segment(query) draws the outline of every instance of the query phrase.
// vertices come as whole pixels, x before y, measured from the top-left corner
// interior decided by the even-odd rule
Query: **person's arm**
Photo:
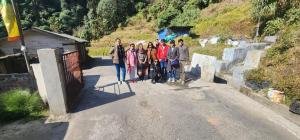
[[[145,59],[143,63],[144,64],[146,64],[147,60],[147,57],[145,57]]]
[[[190,52],[188,47],[186,47],[186,57],[187,55],[186,61],[186,65],[190,64]]]
[[[127,53],[126,58],[126,63],[129,67],[130,65],[130,57],[129,59],[130,55],[129,53],[131,52],[127,51],[126,55]]]
[[[109,52],[109,53],[112,57],[115,50],[115,47],[112,47]]]
[[[175,59],[179,60],[179,48],[175,48],[177,49],[174,51],[176,51],[176,55]]]
[[[138,62],[137,63],[138,59],[137,54],[138,53],[134,52],[134,57],[135,61],[133,62],[135,62],[135,66],[137,66]]]
[[[187,51],[187,61],[188,63],[190,58],[189,55],[190,55],[189,52],[189,48],[185,48],[187,49],[186,53]]]
[[[171,55],[171,53],[170,48],[167,53],[167,59],[170,59]]]
[[[157,50],[157,58],[160,62],[161,60],[160,56],[161,54],[161,49],[159,47]]]

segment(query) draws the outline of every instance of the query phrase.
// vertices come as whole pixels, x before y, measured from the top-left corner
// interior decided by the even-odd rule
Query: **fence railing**
[[[78,51],[74,51],[72,52],[64,53],[62,56],[63,63],[64,69],[65,80],[67,96],[68,101],[67,99],[68,106],[72,106],[73,103],[76,99],[84,85],[82,71],[80,64],[80,55]]]

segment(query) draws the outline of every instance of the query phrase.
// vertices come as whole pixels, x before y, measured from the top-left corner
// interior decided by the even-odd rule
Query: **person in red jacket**
[[[160,63],[161,72],[162,76],[164,79],[164,81],[167,77],[166,66],[167,68],[167,56],[169,47],[166,43],[165,39],[162,39],[161,42],[160,46],[158,48],[157,57]]]

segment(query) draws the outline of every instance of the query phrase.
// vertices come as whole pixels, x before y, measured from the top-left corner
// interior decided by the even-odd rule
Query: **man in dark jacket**
[[[179,52],[178,47],[177,48],[174,40],[171,40],[170,43],[170,47],[168,51],[167,57],[168,61],[167,70],[169,75],[169,79],[168,82],[170,82],[174,83],[176,80],[176,69],[178,68],[179,64],[179,59],[178,61],[179,56]]]
[[[189,62],[189,51],[187,47],[185,46],[184,45],[184,41],[181,39],[179,39],[178,42],[179,46],[178,48],[179,54],[180,70],[180,80],[182,84],[184,84],[186,79],[185,68],[185,67]]]

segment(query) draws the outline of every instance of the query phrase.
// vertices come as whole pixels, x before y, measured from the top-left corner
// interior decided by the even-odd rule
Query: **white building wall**
[[[74,51],[76,50],[75,45],[68,45],[64,46],[61,44],[66,43],[74,43],[74,41],[72,40],[70,40],[60,37],[46,33],[35,31],[30,30],[25,33],[25,41],[28,52],[30,56],[37,56],[37,51],[38,49],[49,48],[63,48],[65,52],[70,51]],[[0,41],[0,48],[6,55],[13,54],[13,50],[16,49],[20,49],[20,43],[19,41],[13,42],[9,42],[5,39],[1,40]]]

